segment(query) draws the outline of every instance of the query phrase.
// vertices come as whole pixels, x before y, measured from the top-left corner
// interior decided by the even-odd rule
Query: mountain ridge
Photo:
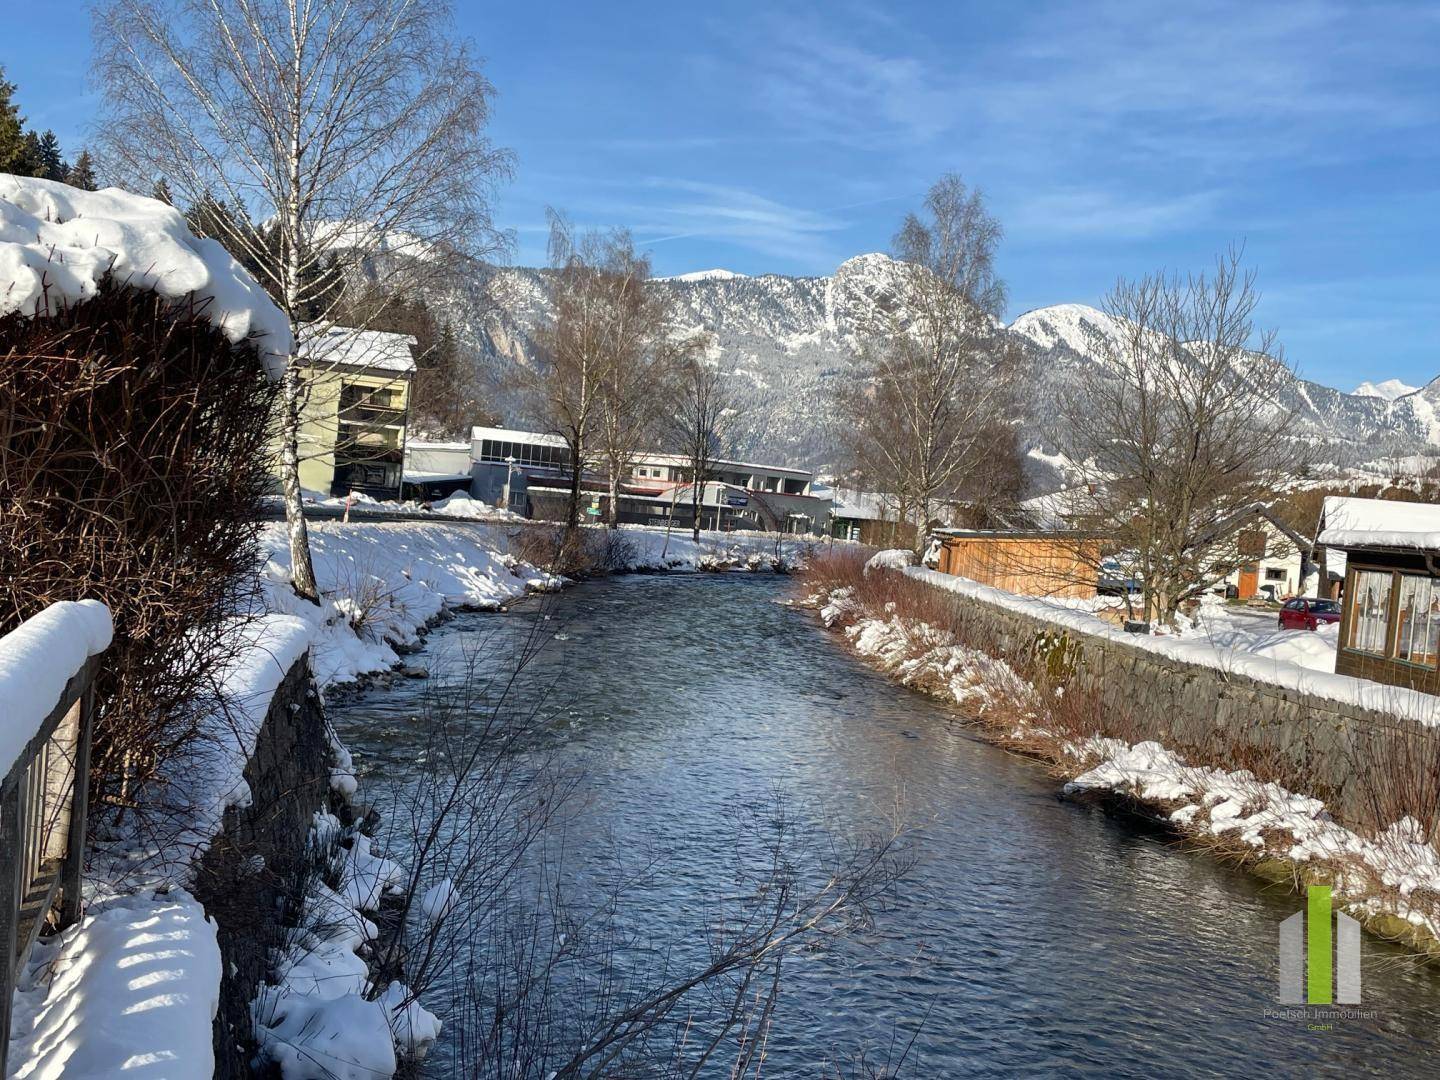
[[[851,256],[828,276],[742,275],[727,271],[701,271],[652,281],[671,296],[676,330],[708,329],[714,336],[708,356],[728,376],[741,408],[734,453],[750,460],[768,460],[834,471],[844,465],[844,431],[829,405],[833,383],[852,372],[860,354],[862,326],[894,286],[900,265],[881,252]],[[537,354],[534,334],[548,316],[551,270],[485,265],[459,284],[427,297],[452,322],[463,347],[468,350],[496,412],[515,427],[538,423],[516,391],[516,366],[531,366]],[[1389,455],[1440,452],[1440,378],[1396,399],[1347,393],[1297,376],[1286,381],[1281,407],[1295,412],[1297,429],[1322,449],[1322,457],[1342,466]],[[1105,331],[1111,317],[1087,304],[1063,303],[1025,311],[999,329],[1022,348],[1031,362],[1032,380],[1025,402],[1025,447],[1038,463],[1059,449],[1058,405],[1097,369],[1090,335]],[[1037,463],[1037,487],[1055,486],[1060,480]]]

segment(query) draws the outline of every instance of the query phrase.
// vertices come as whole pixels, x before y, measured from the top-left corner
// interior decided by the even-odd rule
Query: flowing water
[[[1058,798],[1058,784],[1038,766],[980,741],[940,703],[895,686],[852,657],[804,611],[783,605],[795,582],[747,574],[615,578],[517,605],[507,614],[462,614],[432,631],[424,658],[443,681],[444,661],[481,637],[557,629],[537,668],[551,683],[553,754],[582,768],[585,828],[621,848],[659,853],[655,878],[636,916],[655,940],[684,935],[725,872],[727,813],[786,791],[806,813],[840,831],[876,825],[897,802],[918,829],[909,842],[915,864],[871,929],[791,963],[772,1030],[765,1076],[811,1076],[864,1050],[874,1062],[913,1040],[902,1072],[908,1076],[1422,1075],[1434,1072],[1440,972],[1373,938],[1363,941],[1364,1015],[1327,1020],[1276,1015],[1277,927],[1302,901],[1129,822]],[[332,716],[363,770],[392,780],[417,766],[405,729],[427,684],[407,682],[333,708]],[[450,1076],[443,1044],[428,1072]]]

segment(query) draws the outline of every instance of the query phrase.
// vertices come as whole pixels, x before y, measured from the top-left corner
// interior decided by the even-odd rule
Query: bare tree
[[[690,355],[679,364],[674,381],[671,416],[668,422],[669,440],[686,460],[692,512],[692,537],[698,544],[701,528],[701,514],[705,485],[712,475],[714,464],[723,452],[738,413],[734,398],[720,370],[700,355]]]
[[[628,232],[614,233],[602,272],[607,280],[602,293],[609,312],[601,313],[611,321],[606,362],[602,364],[593,441],[595,457],[606,471],[608,491],[607,525],[618,529],[621,485],[632,472],[636,456],[646,444],[653,446],[676,366],[693,346],[693,340],[670,336],[671,309],[667,294],[649,286],[650,266],[648,258],[635,254]]]
[[[994,272],[994,254],[1003,231],[980,196],[952,173],[935,184],[927,195],[923,215],[908,215],[893,243],[900,267],[892,294],[878,304],[866,327],[865,350],[855,379],[842,391],[840,405],[851,430],[854,464],[866,483],[894,496],[903,521],[915,521],[919,546],[938,505],[980,495],[988,505],[1016,494],[995,490],[995,479],[1015,480],[1013,467],[996,468],[996,455],[1014,447],[1009,373],[1018,358],[997,323],[1005,304],[1005,287]]]
[[[664,294],[649,287],[650,260],[636,253],[629,233],[620,229],[576,235],[563,215],[551,210],[550,260],[553,268],[553,317],[537,334],[541,357],[527,389],[535,411],[568,445],[572,466],[566,522],[570,530],[578,526],[584,469],[589,466],[603,466],[608,480],[610,526],[617,527],[620,487],[641,447],[653,435],[669,372],[687,345],[668,336],[670,310]]]
[[[558,212],[550,208],[549,258],[553,271],[551,319],[535,334],[540,354],[525,391],[535,412],[565,441],[570,457],[570,490],[566,515],[566,530],[578,528],[583,477],[591,451],[590,441],[613,348],[613,313],[609,294],[616,286],[607,269],[621,244],[620,234],[590,233],[577,238],[569,222]]]
[[[1305,462],[1305,444],[1291,433],[1291,413],[1280,404],[1282,390],[1294,377],[1272,332],[1257,332],[1252,319],[1259,299],[1253,270],[1242,269],[1240,250],[1233,248],[1217,258],[1213,272],[1181,276],[1162,273],[1117,284],[1106,299],[1107,325],[1091,335],[1104,374],[1086,380],[1066,408],[1067,453],[1083,479],[1073,497],[1079,522],[1108,536],[1109,544],[1142,585],[1146,618],[1171,624],[1181,604],[1223,579],[1242,557],[1231,532],[1217,527],[1257,503],[1268,503]]]
[[[288,314],[298,341],[302,323],[326,320],[341,283],[365,275],[440,273],[452,254],[483,254],[499,244],[486,201],[490,185],[508,170],[509,158],[484,137],[493,89],[481,74],[470,45],[456,34],[447,5],[400,0],[356,0],[343,4],[285,0],[120,0],[95,10],[95,30],[106,109],[102,124],[106,167],[117,180],[139,191],[161,178],[190,207],[221,199],[235,212],[217,217],[220,242],[251,268]],[[280,462],[296,592],[312,599],[317,595],[301,498],[299,436],[303,399],[300,358],[292,358],[283,378],[280,424]]]

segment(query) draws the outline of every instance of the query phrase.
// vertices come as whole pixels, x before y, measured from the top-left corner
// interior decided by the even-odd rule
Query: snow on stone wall
[[[108,272],[118,281],[176,300],[192,294],[209,302],[203,315],[236,344],[254,335],[268,370],[277,378],[293,345],[288,320],[251,275],[215,240],[194,237],[181,213],[166,203],[113,188],[90,193],[59,182],[0,174],[0,314],[36,315],[91,298]]]
[[[1107,715],[1133,717],[1155,741],[1169,748],[1212,743],[1248,748],[1302,766],[1318,788],[1333,792],[1330,807],[1348,821],[1366,823],[1373,809],[1355,778],[1367,769],[1395,760],[1414,731],[1440,726],[1440,698],[1392,686],[1317,671],[1290,662],[1231,648],[1204,640],[1127,634],[1086,613],[1057,608],[1040,599],[1020,597],[969,580],[912,567],[907,574],[966,600],[956,610],[979,640],[995,643],[1005,657],[1025,657],[1060,630],[1069,641],[1077,688],[1094,694]],[[1376,827],[1387,827],[1391,822],[1369,822]]]

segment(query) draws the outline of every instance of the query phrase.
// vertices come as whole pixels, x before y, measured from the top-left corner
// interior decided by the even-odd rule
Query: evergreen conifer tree
[[[46,130],[38,139],[38,151],[40,162],[40,170],[37,175],[49,180],[61,181],[65,179],[68,169],[63,157],[58,139],[52,130]]]
[[[15,86],[4,79],[2,69],[0,69],[0,172],[15,172],[14,166],[20,161],[24,143],[23,121],[18,112],[18,107],[13,101]]]
[[[22,138],[20,152],[12,162],[8,171],[18,176],[34,177],[43,176],[43,162],[40,138],[34,131],[27,131]]]
[[[97,182],[94,170],[93,160],[88,150],[82,150],[73,165],[68,170],[64,181],[69,185],[84,190],[92,191],[97,189]]]

